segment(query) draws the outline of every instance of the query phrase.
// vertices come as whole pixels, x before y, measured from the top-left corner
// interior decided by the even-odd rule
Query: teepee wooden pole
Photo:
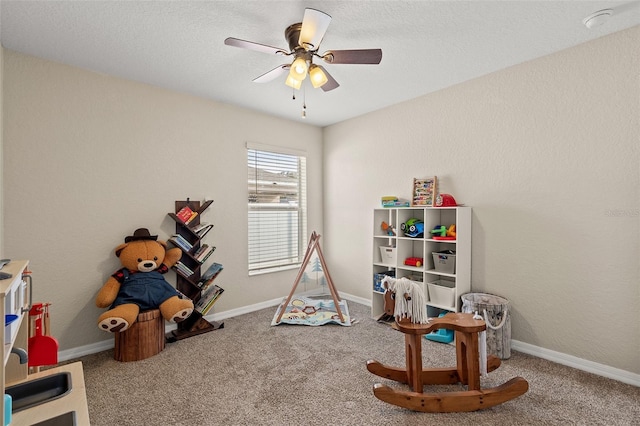
[[[313,231],[310,238],[304,258],[295,280],[292,288],[288,296],[284,302],[280,306],[280,311],[276,320],[277,323],[279,323],[284,313],[286,308],[291,300],[300,281],[306,267],[311,259],[311,255],[317,242],[319,235],[314,231]]]
[[[319,243],[320,235],[313,231],[310,238],[304,258],[295,280],[292,288],[287,298],[279,307],[280,311],[276,320],[276,324],[280,322],[284,313],[294,294],[296,289],[311,258],[313,251],[316,250],[322,266],[325,277],[333,299],[336,310],[341,322],[346,322],[339,306],[340,297],[334,285],[329,272]]]

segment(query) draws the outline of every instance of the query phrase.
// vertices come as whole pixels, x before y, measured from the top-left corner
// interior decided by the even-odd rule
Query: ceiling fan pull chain
[[[303,87],[303,103],[302,118],[306,118],[306,87]]]

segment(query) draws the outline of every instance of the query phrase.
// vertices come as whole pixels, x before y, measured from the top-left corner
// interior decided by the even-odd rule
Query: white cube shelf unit
[[[391,274],[397,278],[406,277],[415,281],[422,282],[427,300],[427,312],[430,317],[436,317],[443,311],[459,312],[461,308],[461,295],[470,292],[471,266],[471,207],[403,207],[373,209],[373,262],[372,287],[372,317],[379,318],[384,312],[383,291],[376,288],[376,274]],[[455,251],[455,269],[452,273],[437,271],[432,253],[446,250]],[[421,219],[424,224],[424,236],[415,238],[405,235],[401,229],[401,225],[410,219]],[[455,223],[456,240],[444,240],[434,239],[430,231],[439,225],[447,227]],[[405,259],[412,257],[422,258],[424,263],[419,266],[405,265]],[[397,235],[390,235],[382,229],[382,222],[390,224]],[[429,284],[431,284],[433,297],[429,297]]]

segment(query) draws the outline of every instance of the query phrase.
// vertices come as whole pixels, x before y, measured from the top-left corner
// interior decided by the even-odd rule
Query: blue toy
[[[416,237],[422,237],[424,234],[424,224],[422,220],[413,218],[406,222],[401,224],[401,229],[406,236],[415,238]]]
[[[450,329],[439,329],[425,335],[424,337],[429,340],[442,343],[451,343],[454,339],[454,331]],[[439,315],[439,317],[442,317],[448,313],[444,312]]]

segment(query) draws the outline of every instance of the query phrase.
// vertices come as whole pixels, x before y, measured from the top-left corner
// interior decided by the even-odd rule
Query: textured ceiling
[[[270,1],[2,1],[0,5],[0,40],[5,48],[74,66],[249,108],[293,120],[301,120],[303,99],[307,106],[307,123],[325,126],[416,97],[640,24],[640,2],[594,1]],[[305,7],[321,10],[333,18],[319,50],[382,48],[383,57],[380,65],[324,64],[341,86],[328,93],[307,84],[292,101],[292,89],[284,85],[284,76],[269,83],[252,83],[253,79],[285,62],[285,58],[224,45],[224,39],[229,36],[287,49],[284,29],[292,23],[301,22]],[[587,15],[604,8],[613,8],[615,12],[604,25],[589,29],[581,22]]]

